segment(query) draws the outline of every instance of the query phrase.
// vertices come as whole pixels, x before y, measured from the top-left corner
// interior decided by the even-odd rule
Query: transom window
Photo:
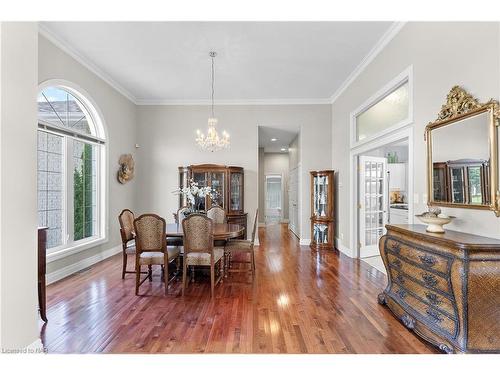
[[[104,214],[103,205],[104,187],[102,178],[105,143],[102,130],[98,127],[95,109],[90,107],[88,100],[75,91],[68,88],[52,86],[41,90],[38,96],[38,219],[38,225],[48,227],[47,248],[49,253],[60,251],[104,237]]]
[[[413,68],[410,66],[363,103],[361,106],[351,113],[351,131],[350,142],[351,148],[357,147],[408,125],[413,122]]]

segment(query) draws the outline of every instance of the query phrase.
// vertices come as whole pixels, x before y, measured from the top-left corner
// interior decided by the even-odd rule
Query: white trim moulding
[[[78,262],[74,263],[50,273],[46,275],[46,281],[47,285],[55,282],[71,275],[97,263],[122,252],[122,247],[123,246],[119,245],[112,248],[108,249],[88,258],[83,259]]]
[[[331,104],[331,100],[328,98],[301,98],[297,99],[237,99],[233,100],[225,99],[218,100],[214,103],[219,106],[222,105],[322,105],[320,104],[326,105]],[[178,100],[170,99],[172,100],[137,99],[135,103],[142,106],[166,105],[171,106],[197,106],[201,105],[208,106],[212,103],[208,99],[188,100]]]
[[[351,73],[348,77],[330,98],[330,103],[334,103],[341,95],[354,81],[365,69],[375,58],[402,29],[407,22],[394,22],[369,52],[358,65]]]
[[[137,99],[130,92],[95,65],[95,64],[78,52],[65,41],[56,35],[49,29],[45,26],[39,23],[38,26],[39,30],[39,34],[47,39],[82,65],[100,78],[133,103],[137,105]]]

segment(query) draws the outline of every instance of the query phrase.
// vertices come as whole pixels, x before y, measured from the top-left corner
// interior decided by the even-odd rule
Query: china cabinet
[[[324,171],[310,171],[311,179],[311,247],[319,249],[334,249],[334,192],[333,188],[334,170],[326,170]]]
[[[230,223],[243,225],[245,229],[241,237],[246,239],[247,215],[244,211],[244,169],[236,166],[229,166],[210,164],[202,164],[198,165],[192,165],[183,167],[179,167],[179,187],[182,188],[189,185],[190,178],[193,179],[200,187],[209,186],[216,191],[215,196],[202,198],[201,201],[197,202],[197,206],[200,211],[205,211],[214,206],[222,207],[226,213],[227,222]],[[185,196],[179,195],[179,207],[187,206],[187,202]]]

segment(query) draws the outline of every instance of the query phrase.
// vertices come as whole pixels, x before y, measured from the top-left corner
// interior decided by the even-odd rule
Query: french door
[[[359,198],[358,202],[359,212],[359,226],[360,230],[359,237],[360,258],[374,256],[379,254],[378,243],[379,239],[385,232],[385,226],[387,223],[388,201],[388,189],[387,162],[386,158],[366,156],[360,156],[359,161],[359,179]]]

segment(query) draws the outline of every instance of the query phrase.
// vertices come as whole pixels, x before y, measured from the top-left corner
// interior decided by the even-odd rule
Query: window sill
[[[97,238],[86,241],[82,243],[77,244],[73,244],[72,246],[61,249],[51,253],[47,253],[46,258],[46,262],[49,263],[66,257],[77,253],[94,247],[108,242],[108,239],[105,237],[101,238]]]

